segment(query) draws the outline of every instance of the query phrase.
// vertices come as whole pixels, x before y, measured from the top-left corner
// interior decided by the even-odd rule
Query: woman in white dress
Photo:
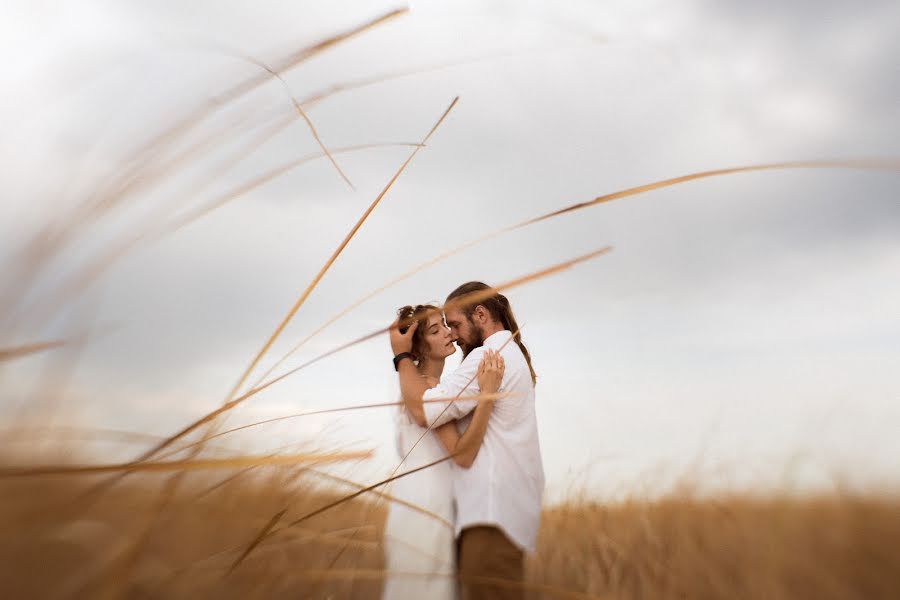
[[[422,599],[451,600],[456,598],[454,512],[452,468],[469,468],[481,446],[493,406],[493,402],[481,402],[474,412],[468,427],[461,433],[455,421],[429,431],[414,422],[402,405],[396,415],[397,448],[402,464],[398,472],[404,472],[433,462],[454,453],[452,459],[394,481],[391,489],[387,490],[392,496],[421,510],[399,502],[391,502],[385,530],[386,569],[390,572],[385,583],[383,598],[387,600],[403,600]],[[443,370],[445,359],[456,351],[449,331],[438,308],[428,305],[405,306],[398,311],[400,319],[419,323],[413,337],[413,356],[420,374],[432,387],[436,386]],[[483,394],[498,391],[503,372],[503,361],[499,354],[491,352],[486,354],[479,369],[478,381]]]

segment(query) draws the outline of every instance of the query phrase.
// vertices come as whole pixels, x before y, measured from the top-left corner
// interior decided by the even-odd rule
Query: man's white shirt
[[[496,332],[486,339],[482,347],[474,349],[454,372],[442,378],[440,385],[425,392],[423,400],[446,399],[441,402],[424,402],[425,419],[430,426],[438,426],[451,420],[460,419],[466,426],[479,402],[470,398],[480,393],[476,373],[486,348],[499,350],[505,362],[505,371],[499,391],[510,395],[496,401],[481,448],[471,468],[454,467],[454,494],[457,504],[456,535],[466,528],[477,525],[498,526],[515,544],[528,551],[534,551],[539,526],[544,479],[536,420],[534,387],[528,365],[519,347],[511,338],[511,331]]]

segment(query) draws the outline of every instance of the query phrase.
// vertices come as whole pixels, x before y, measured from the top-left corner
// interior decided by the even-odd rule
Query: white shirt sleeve
[[[478,406],[478,400],[466,399],[481,394],[476,374],[484,352],[484,348],[476,348],[468,355],[452,374],[442,379],[439,385],[426,391],[423,395],[425,419],[430,427],[437,427],[453,420],[459,419],[473,411]],[[438,402],[427,402],[438,399],[443,400]]]

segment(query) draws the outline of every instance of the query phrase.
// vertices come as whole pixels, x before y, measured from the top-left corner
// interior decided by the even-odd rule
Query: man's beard
[[[476,348],[481,347],[484,342],[483,330],[481,329],[470,320],[469,321],[471,326],[470,330],[473,334],[472,343],[471,344],[464,340],[462,345],[459,346],[463,353],[463,360],[467,357],[470,352]]]

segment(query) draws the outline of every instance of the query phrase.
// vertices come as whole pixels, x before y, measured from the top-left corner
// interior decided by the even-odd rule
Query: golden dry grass
[[[262,468],[215,475],[192,473],[162,508],[155,504],[164,478],[139,474],[93,498],[85,495],[93,482],[84,478],[49,476],[2,481],[0,490],[0,594],[6,598],[124,597],[133,598],[378,598],[384,573],[382,534],[386,504],[364,495],[267,537],[234,571],[231,566],[261,532],[280,528],[340,498],[343,491],[310,471]],[[537,553],[528,559],[528,592],[531,598],[578,597],[612,598],[895,599],[900,588],[900,498],[842,495],[752,497],[745,495],[702,497],[674,494],[655,500],[630,500],[606,503],[579,498],[545,509]],[[148,536],[144,528],[152,516],[153,525]]]
[[[707,499],[674,495],[655,501],[632,500],[618,503],[573,502],[544,511],[539,550],[530,562],[529,579],[534,582],[569,587],[602,597],[628,599],[648,598],[731,599],[858,599],[896,598],[900,592],[900,499],[827,495],[807,497],[753,497],[741,494]]]
[[[55,476],[3,482],[0,503],[0,596],[7,598],[108,597],[181,598],[214,597],[241,598],[298,597],[314,591],[319,598],[330,596],[367,598],[377,596],[380,583],[369,581],[352,585],[345,581],[316,583],[303,576],[306,570],[328,568],[336,553],[342,552],[341,566],[351,565],[378,570],[383,564],[378,540],[385,511],[362,500],[341,504],[326,515],[285,531],[264,543],[232,574],[227,570],[238,554],[277,513],[286,521],[316,509],[339,494],[332,488],[326,489],[316,477],[302,471],[291,474],[284,470],[264,472],[237,471],[236,476],[197,476],[185,481],[162,509],[155,504],[165,479],[135,476],[95,496],[88,494],[92,481]],[[154,520],[151,532],[145,536],[148,519]]]

